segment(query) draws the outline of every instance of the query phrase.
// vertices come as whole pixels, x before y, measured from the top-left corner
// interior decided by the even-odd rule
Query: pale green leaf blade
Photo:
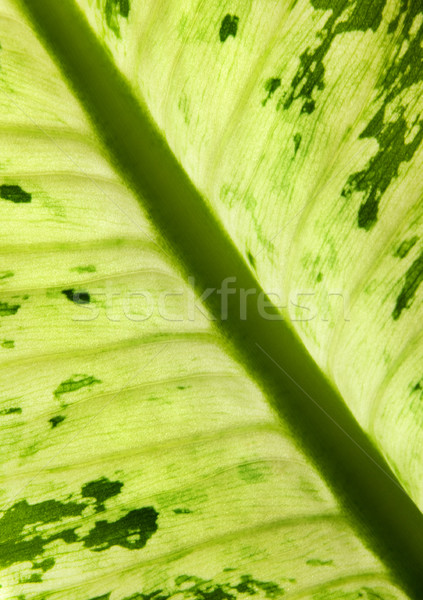
[[[175,153],[256,274],[260,282],[301,337],[314,358],[338,388],[364,430],[370,434],[416,503],[423,507],[422,447],[423,433],[420,396],[422,257],[421,243],[423,144],[423,9],[420,2],[319,0],[247,2],[131,2],[128,14],[119,14],[120,2],[78,1],[139,97],[144,99]],[[106,8],[114,5],[119,32],[107,25]]]
[[[182,278],[178,263],[161,249],[163,244],[129,189],[103,157],[105,152],[61,76],[12,1],[2,0],[0,23],[2,50],[0,133],[2,137],[0,207],[5,232],[0,242],[2,265],[0,316],[2,343],[0,437],[3,450],[1,468],[0,562],[2,569],[0,596],[6,599],[139,600],[149,598],[355,598],[406,598],[383,566],[355,534],[347,517],[279,418],[272,411],[258,385],[233,358],[226,343],[204,313],[196,310],[193,319],[178,320],[182,304],[189,304],[192,292]],[[157,307],[163,292],[178,293],[167,300],[165,314],[146,317],[146,296]]]

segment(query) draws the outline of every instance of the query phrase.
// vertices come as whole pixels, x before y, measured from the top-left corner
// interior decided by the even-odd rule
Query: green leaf
[[[1,353],[0,441],[2,449],[0,539],[1,597],[12,599],[132,600],[278,598],[391,600],[410,597],[421,586],[418,557],[422,518],[340,402],[334,382],[365,429],[370,432],[417,503],[419,483],[415,440],[404,440],[405,426],[420,434],[418,417],[399,396],[388,415],[385,406],[418,358],[403,349],[418,342],[412,328],[420,278],[417,235],[418,211],[419,121],[407,130],[420,101],[412,69],[391,70],[412,45],[418,60],[419,11],[403,6],[395,25],[395,3],[332,2],[252,3],[158,3],[100,0],[80,4],[132,86],[132,96],[81,23],[70,2],[27,2],[28,14],[13,0],[1,0],[0,210],[3,223],[0,316]],[[315,252],[322,252],[315,266],[335,287],[348,280],[355,295],[351,321],[298,321],[293,325],[320,366],[316,367],[288,325],[262,317],[249,299],[247,320],[235,315],[233,297],[229,295],[226,319],[218,296],[205,306],[199,298],[207,283],[214,288],[224,275],[236,277],[238,290],[247,283],[269,292],[287,289],[309,285]],[[371,314],[403,262],[409,260],[396,304],[386,297],[389,320]],[[374,130],[361,126],[378,102],[383,134],[364,156],[361,145]],[[407,192],[409,198],[400,211],[410,230],[405,238],[389,212],[388,195]],[[308,205],[296,230],[275,239],[275,232],[307,198]],[[360,238],[364,247],[356,268],[351,268],[351,250]],[[296,167],[287,156],[287,134],[291,129]],[[148,111],[183,165],[172,158]],[[327,213],[342,198],[343,204],[328,225]],[[256,281],[235,249],[245,256],[257,274]],[[354,194],[362,201],[351,225]],[[53,39],[54,51],[44,49],[39,38]],[[339,124],[333,125],[334,106],[341,106]],[[338,80],[353,57],[345,85]],[[375,222],[375,201],[386,210]],[[365,406],[377,387],[377,406]],[[399,50],[400,31],[404,32],[408,46]],[[364,285],[371,287],[363,301],[358,292]],[[345,345],[345,354],[337,361],[331,358]],[[187,173],[202,193],[202,199],[188,180]],[[369,355],[377,362],[370,373]],[[63,76],[52,58],[62,62]],[[391,109],[397,101],[408,109]],[[217,219],[204,210],[203,199]],[[395,114],[394,126],[384,119]]]
[[[255,272],[260,283],[289,320],[320,367],[335,384],[362,427],[368,432],[419,507],[423,508],[422,448],[423,436],[420,390],[422,351],[420,327],[423,272],[422,236],[423,98],[423,8],[420,2],[389,0],[299,0],[295,2],[222,2],[204,5],[198,2],[166,3],[157,21],[149,3],[134,3],[131,12],[123,22],[125,33],[120,41],[103,25],[102,3],[78,0],[103,42],[107,44],[138,98],[145,101],[176,155]],[[238,17],[236,38],[222,45],[218,28],[233,14]]]

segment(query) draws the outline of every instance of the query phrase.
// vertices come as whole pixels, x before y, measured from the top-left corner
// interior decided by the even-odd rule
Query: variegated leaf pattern
[[[233,357],[227,344],[203,311],[194,310],[194,318],[179,320],[182,308],[195,300],[165,244],[152,226],[129,188],[105,159],[106,154],[80,107],[28,22],[12,0],[0,0],[1,69],[0,74],[0,209],[2,222],[0,292],[1,383],[0,390],[0,436],[2,452],[0,480],[0,597],[6,600],[213,600],[300,598],[318,599],[361,598],[405,599],[384,566],[359,540],[345,515],[288,430],[271,409],[258,384]],[[115,37],[123,36],[123,20],[129,16],[129,2],[121,0],[118,13],[108,1],[105,22]],[[156,309],[164,292],[171,292],[160,315]],[[233,19],[221,35],[234,32]],[[150,315],[148,298],[156,308]]]
[[[145,1],[77,0],[135,90],[147,103],[170,145],[251,266],[263,288],[274,296],[284,318],[291,322],[315,360],[336,385],[362,427],[369,433],[415,502],[423,508],[423,431],[421,322],[423,267],[422,227],[423,115],[423,4],[418,0],[307,0]],[[107,24],[110,10],[119,26],[119,31]]]

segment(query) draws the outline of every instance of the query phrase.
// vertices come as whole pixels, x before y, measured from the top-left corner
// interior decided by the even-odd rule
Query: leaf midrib
[[[360,428],[336,391],[331,386],[288,325],[281,321],[268,321],[261,318],[252,297],[248,298],[248,321],[239,319],[239,297],[229,296],[229,318],[219,326],[230,342],[233,353],[250,371],[260,383],[268,398],[284,420],[288,421],[301,447],[311,458],[341,502],[353,525],[387,565],[411,596],[423,597],[423,515],[399,485],[386,463]],[[147,108],[136,101],[127,83],[122,77],[71,0],[19,0],[24,6],[64,72],[103,140],[113,165],[119,169],[155,225],[172,248],[185,274],[195,274],[198,292],[210,287],[218,288],[227,276],[236,276],[238,290],[255,288],[260,294],[261,288],[221,225],[216,221],[153,123]],[[207,306],[215,315],[219,314],[218,298],[212,295]],[[257,348],[262,347],[271,360]]]

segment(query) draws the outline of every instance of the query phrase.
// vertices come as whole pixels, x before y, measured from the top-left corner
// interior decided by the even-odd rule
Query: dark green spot
[[[383,128],[384,124],[384,107],[380,108],[369,122],[365,128],[360,134],[359,139],[362,139],[375,137],[375,138],[379,135]]]
[[[176,514],[190,514],[193,512],[190,509],[186,508],[177,508],[172,511]]]
[[[229,36],[235,37],[237,33],[239,18],[238,16],[227,14],[223,19],[221,25],[219,33],[220,40],[222,43],[226,41]]]
[[[369,198],[366,202],[361,205],[358,214],[358,226],[368,231],[370,230],[372,226],[376,223],[378,214],[378,206],[379,204],[377,200],[373,198]]]
[[[322,566],[331,565],[333,564],[333,560],[332,560],[311,559],[310,559],[306,561],[306,564],[312,566]]]
[[[416,260],[412,264],[406,273],[403,287],[397,299],[395,307],[392,314],[394,320],[398,320],[403,310],[409,308],[420,285],[423,280],[423,251]]]
[[[100,596],[99,596],[89,599],[91,600],[109,600],[111,592],[108,593]]]
[[[24,191],[20,186],[14,185],[8,185],[4,184],[0,186],[0,198],[16,203],[30,203],[32,199],[32,195]]]
[[[119,481],[110,481],[104,477],[86,484],[81,488],[82,497],[87,498],[94,498],[96,502],[96,513],[105,510],[104,504],[106,500],[119,494],[124,484]]]
[[[49,419],[49,423],[51,424],[51,428],[55,428],[56,427],[65,420],[66,417],[61,415],[57,415],[59,416],[51,417],[53,418]]]
[[[412,391],[414,392],[421,391],[422,389],[421,381],[420,381],[412,387]]]
[[[14,341],[12,340],[4,340],[1,344],[1,345],[3,348],[7,348],[9,349],[14,348]]]
[[[116,36],[120,38],[120,29],[119,18],[128,18],[130,10],[130,0],[106,0],[104,8],[104,12],[107,25],[113,32]]]
[[[0,410],[0,415],[2,415],[21,414],[22,412],[22,408],[18,407],[13,407],[9,408]]]
[[[294,154],[296,155],[301,143],[302,139],[302,137],[300,133],[296,133],[293,138],[294,142]]]
[[[65,295],[68,300],[74,302],[74,303],[79,305],[88,304],[90,301],[90,296],[88,292],[83,291],[77,292],[73,289],[67,289],[60,292]]]
[[[128,18],[130,9],[130,1],[128,0],[117,0],[117,1],[119,5],[119,10],[120,16],[124,18]]]
[[[251,463],[247,463],[238,465],[238,474],[241,479],[248,482],[254,483],[262,481],[266,479],[266,468],[259,464]]]
[[[205,580],[198,577],[185,575],[181,575],[175,578],[175,588],[166,590],[162,588],[153,591],[149,593],[137,593],[123,600],[171,600],[174,596],[183,600],[237,600],[241,597],[246,599],[259,594],[261,598],[275,599],[280,598],[284,595],[285,591],[275,583],[256,580],[249,575],[242,575],[238,583],[233,584],[229,583],[217,584],[210,580]],[[225,568],[222,572],[231,572],[235,569]]]
[[[9,304],[5,302],[0,302],[0,317],[3,316],[10,316],[15,315],[20,308],[20,304]]]
[[[396,40],[395,51],[391,60],[387,65],[384,78],[382,82],[382,86],[391,99],[398,95],[403,90],[423,80],[423,23],[420,23],[418,30],[411,36],[411,30],[414,22],[417,16],[423,14],[423,6],[420,1],[402,0],[398,5],[398,13],[389,26],[390,33],[395,33]],[[401,24],[401,30],[397,32],[398,24]],[[403,41],[408,42],[404,47]]]
[[[4,272],[0,272],[0,281],[10,278],[14,276],[14,273],[10,271],[2,271]]]
[[[188,582],[190,582],[196,584],[204,583],[207,582],[203,579],[199,578],[195,576],[185,575],[181,575],[175,578],[175,585],[180,586]]]
[[[66,529],[49,536],[42,533],[39,529],[39,525],[49,523],[56,523],[68,517],[80,516],[86,505],[74,502],[60,502],[53,499],[30,505],[26,500],[20,500],[5,512],[0,520],[0,566],[7,567],[16,563],[28,561],[33,562],[44,553],[45,546],[55,540],[61,539],[67,543],[73,543],[78,540],[74,529]]]
[[[414,246],[418,240],[418,236],[414,236],[408,240],[404,240],[397,249],[394,254],[394,256],[399,258],[401,259],[405,258],[410,251]]]
[[[315,101],[313,100],[306,100],[303,105],[301,111],[301,113],[311,114],[315,109]]]
[[[26,500],[21,500],[2,513],[0,520],[0,567],[8,567],[17,563],[32,562],[32,569],[39,569],[44,572],[54,567],[54,557],[42,557],[48,545],[60,539],[66,544],[79,543],[94,552],[98,552],[116,545],[130,549],[142,548],[157,529],[157,513],[152,506],[134,510],[115,522],[97,521],[94,527],[84,536],[78,536],[76,531],[81,525],[80,517],[89,504],[84,502],[48,500],[30,505]],[[103,487],[103,500],[115,493],[117,490],[105,492]],[[49,534],[45,525],[54,523],[53,533]],[[69,526],[69,521],[76,518],[76,526]],[[67,527],[61,529],[60,524],[63,520]],[[81,489],[86,490],[91,483]]]
[[[73,392],[78,390],[84,387],[90,386],[97,383],[101,383],[101,381],[91,376],[83,375],[76,374],[71,378],[61,383],[55,391],[54,394],[57,399],[63,394]]]
[[[23,580],[23,583],[38,583],[42,582],[42,575],[37,573],[38,574],[33,573],[29,578]]]
[[[316,37],[317,44],[308,46],[300,55],[300,64],[297,71],[292,80],[282,105],[285,110],[290,108],[294,101],[301,100],[302,104],[301,113],[310,114],[315,110],[316,102],[315,95],[325,87],[325,70],[324,61],[337,35],[352,31],[365,31],[369,29],[376,31],[381,23],[383,10],[387,0],[352,0],[348,2],[344,0],[311,0],[312,8],[331,12],[321,30],[317,32]]]
[[[254,269],[256,265],[255,260],[255,259],[251,252],[248,249],[247,254],[247,258],[250,264]]]
[[[40,569],[44,572],[48,571],[49,570],[54,567],[55,563],[55,559],[53,558],[48,558],[40,562],[34,562],[32,566],[32,569]]]
[[[359,138],[375,138],[379,149],[363,170],[352,174],[349,178],[341,194],[348,199],[355,193],[361,201],[358,213],[358,226],[368,231],[374,226],[377,220],[379,207],[383,195],[391,183],[398,175],[401,164],[410,162],[423,140],[423,119],[418,115],[408,123],[405,115],[412,114],[407,103],[414,103],[414,98],[404,101],[404,90],[423,81],[423,23],[412,33],[412,27],[416,17],[423,14],[423,3],[403,0],[397,6],[397,14],[389,26],[389,32],[395,35],[393,50],[378,83],[380,107],[361,134]],[[401,28],[397,31],[399,24]]]
[[[281,83],[281,79],[279,78],[270,78],[265,82],[265,86],[264,87],[267,92],[267,94],[266,98],[262,101],[262,105],[265,106],[268,101],[272,97],[276,90],[280,87]]]
[[[408,128],[407,122],[403,115],[404,109],[400,109],[395,120],[390,120],[384,125],[385,104],[378,112],[359,136],[361,138],[375,137],[379,145],[378,151],[370,160],[365,169],[354,173],[349,177],[341,193],[344,198],[349,199],[356,193],[362,200],[358,213],[358,226],[368,231],[373,227],[377,220],[380,201],[391,183],[398,175],[401,164],[410,161],[423,139],[423,119],[416,123],[417,131],[412,140],[406,143]]]
[[[146,507],[133,510],[117,521],[110,523],[105,520],[101,520],[96,522],[94,527],[83,540],[84,546],[93,551],[98,552],[106,550],[113,546],[120,546],[132,550],[143,548],[151,537],[158,529],[157,521],[158,513],[153,507]]]
[[[319,272],[316,278],[316,280],[319,284],[321,282],[323,278],[323,274],[320,272]]]
[[[75,267],[70,269],[70,271],[74,271],[79,273],[83,273],[87,272],[89,273],[96,272],[96,267],[93,265],[87,265],[85,266],[81,266]]]
[[[284,590],[276,584],[272,582],[263,582],[255,579],[248,575],[242,575],[241,578],[241,582],[233,588],[239,593],[253,595],[257,594],[258,590],[265,591],[265,598],[278,598],[284,594]]]
[[[367,0],[350,0],[347,2],[344,0],[311,0],[311,4],[315,9],[327,11],[330,10],[339,18],[345,12],[348,18],[339,22],[337,31],[341,32],[352,31],[365,31],[370,29],[376,32],[381,22],[383,10],[386,4],[386,0],[375,0],[371,3],[368,3]]]

